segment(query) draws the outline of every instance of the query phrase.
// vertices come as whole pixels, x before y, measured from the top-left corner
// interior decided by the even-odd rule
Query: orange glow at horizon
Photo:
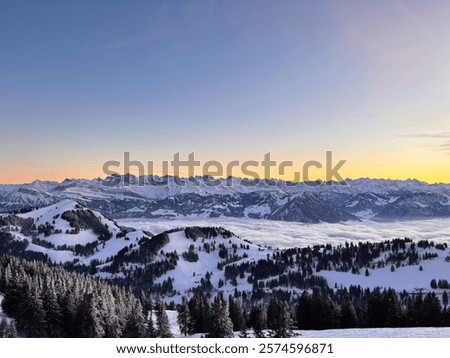
[[[399,180],[414,179],[426,182],[430,184],[437,183],[450,183],[450,172],[441,169],[446,165],[445,161],[430,160],[427,162],[421,161],[419,165],[412,162],[395,162],[382,164],[375,161],[367,163],[354,160],[348,160],[339,172],[343,179],[351,179],[366,178]],[[87,179],[103,178],[107,176],[102,171],[102,166],[91,166],[83,169],[73,168],[73,167],[68,170],[64,168],[53,169],[39,168],[29,168],[22,166],[15,167],[11,170],[7,170],[0,173],[0,184],[21,184],[28,183],[38,180],[42,180],[62,182],[66,178]],[[295,171],[300,173],[300,181],[304,181],[304,173],[302,173],[302,165],[294,163],[293,168],[287,168],[284,175],[279,175],[277,167],[271,168],[271,177],[275,179],[288,180],[292,180],[299,177],[294,175]],[[309,172],[309,180],[325,180],[325,168],[311,168]],[[257,173],[260,179],[264,179],[264,170],[260,165],[258,168],[250,167],[249,169]],[[232,175],[238,177],[250,177],[243,174],[239,167],[235,167],[232,171]],[[184,177],[188,176],[187,170],[181,167],[180,176]],[[195,175],[203,175],[201,166],[195,169]],[[113,169],[119,174],[124,174],[123,167]],[[165,175],[162,171],[156,168],[154,174],[159,175]],[[226,162],[224,162],[224,173],[219,177],[226,177]],[[131,174],[140,175],[136,170],[130,170]],[[173,170],[169,169],[169,175],[173,175]],[[144,175],[150,174],[145,171]]]

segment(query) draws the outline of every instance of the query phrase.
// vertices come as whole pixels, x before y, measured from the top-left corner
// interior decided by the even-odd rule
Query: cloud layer
[[[221,226],[233,232],[242,238],[247,239],[256,244],[271,246],[277,248],[323,244],[339,245],[349,241],[369,241],[374,242],[397,238],[408,237],[415,240],[426,239],[438,242],[450,242],[450,219],[438,219],[390,222],[350,222],[335,224],[324,223],[318,224],[307,224],[277,221],[227,218],[202,218],[200,219],[176,219],[172,220],[158,219],[126,219],[118,220],[121,225],[147,230],[155,234],[173,228],[189,226]]]

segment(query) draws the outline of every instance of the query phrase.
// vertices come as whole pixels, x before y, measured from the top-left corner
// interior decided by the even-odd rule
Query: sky
[[[414,178],[431,183],[450,181],[450,1],[340,1],[263,1],[189,1],[128,1],[110,0],[50,1],[0,0],[0,183],[19,183],[43,180],[104,177],[103,163],[113,160],[124,164],[124,153],[143,163],[154,161],[154,174],[162,173],[162,161],[171,160],[177,151],[184,160],[192,152],[202,164],[213,159],[225,165],[231,161],[262,160],[269,151],[273,160],[294,162],[282,177],[275,169],[271,176],[288,179],[308,161],[315,160],[325,165],[325,151],[333,151],[333,161],[346,160],[340,171],[342,177],[357,178],[362,177],[400,179]],[[310,170],[309,178],[324,178],[323,168]]]

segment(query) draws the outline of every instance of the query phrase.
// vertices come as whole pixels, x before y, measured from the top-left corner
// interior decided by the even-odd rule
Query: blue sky
[[[419,178],[423,180],[450,182],[448,169],[450,148],[450,46],[450,2],[440,1],[93,1],[0,1],[0,143],[2,171],[0,181],[6,183],[30,181],[37,178],[62,180],[66,177],[102,177],[101,164],[108,160],[121,160],[126,150],[137,160],[158,162],[171,159],[174,153],[195,153],[200,160],[261,160],[269,150],[275,159],[302,163],[308,160],[324,160],[325,150],[332,150],[336,158],[348,160],[344,172],[349,177]]]

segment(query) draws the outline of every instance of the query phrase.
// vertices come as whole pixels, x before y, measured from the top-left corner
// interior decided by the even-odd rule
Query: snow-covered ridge
[[[200,177],[182,180],[185,185],[179,185],[179,180],[173,177],[167,177],[167,184],[160,185],[166,178],[152,177],[135,177],[131,175],[126,177],[114,176],[102,180],[66,179],[62,183],[41,181],[20,185],[0,185],[0,212],[9,212],[26,208],[47,206],[65,199],[76,200],[93,209],[105,213],[114,218],[132,217],[161,218],[204,217],[242,217],[271,219],[304,222],[335,222],[358,218],[381,220],[415,219],[439,217],[450,217],[450,184],[429,184],[415,180],[347,179],[346,184],[309,182],[295,185],[281,180],[274,180],[257,182],[237,178],[219,179],[212,184]],[[305,200],[309,195],[313,195],[312,200]],[[291,213],[283,212],[283,207]]]
[[[102,261],[114,255],[132,242],[144,238],[150,238],[151,234],[143,231],[119,227],[117,223],[98,212],[90,210],[76,201],[69,199],[65,199],[55,204],[28,212],[15,215],[5,215],[0,221],[0,228],[2,232],[9,233],[16,240],[26,243],[26,251],[42,254],[54,263],[76,262],[89,265],[92,260]]]

